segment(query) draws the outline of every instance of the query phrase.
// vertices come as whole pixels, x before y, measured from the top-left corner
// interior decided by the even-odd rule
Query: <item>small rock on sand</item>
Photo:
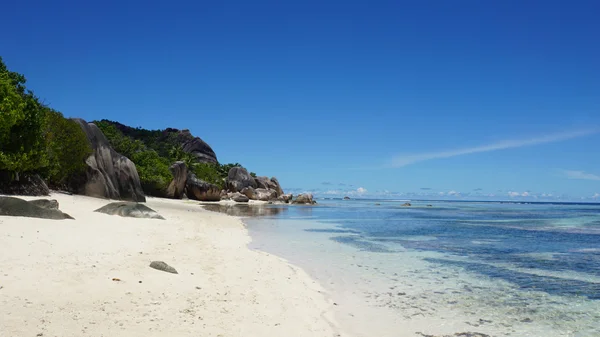
[[[175,268],[172,267],[162,261],[152,261],[150,265],[151,268],[175,274],[179,274],[178,273]]]

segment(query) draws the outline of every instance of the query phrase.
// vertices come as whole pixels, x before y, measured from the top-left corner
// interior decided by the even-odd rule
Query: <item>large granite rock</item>
[[[197,178],[193,173],[189,173],[186,185],[186,194],[188,198],[201,201],[217,201],[221,200],[221,191],[219,187],[215,185],[206,182]]]
[[[36,174],[32,175],[21,175],[18,180],[14,180],[10,177],[8,172],[0,171],[0,194],[11,195],[41,196],[49,195],[49,189],[47,185],[40,176]]]
[[[316,204],[316,201],[313,200],[313,198],[312,194],[308,193],[304,193],[306,194],[301,194],[297,196],[297,198],[291,203],[296,204],[308,204],[313,205],[311,204]]]
[[[277,200],[284,203],[290,203],[292,201],[293,197],[294,196],[290,193],[291,194],[285,194],[278,196]]]
[[[11,197],[0,197],[0,216],[10,216],[27,217],[49,219],[55,220],[72,219],[72,217],[56,209],[51,209],[39,207],[36,202],[29,202],[22,199]]]
[[[250,187],[245,187],[239,192],[244,195],[250,199],[254,200],[256,198],[255,193],[255,192],[254,188]]]
[[[200,138],[192,136],[189,130],[186,129],[179,131],[178,139],[182,142],[182,149],[186,152],[193,154],[199,162],[204,163],[218,163],[217,158],[215,153],[209,145]]]
[[[185,192],[188,175],[188,171],[187,167],[185,163],[181,161],[178,161],[173,164],[169,168],[172,175],[173,175],[173,179],[167,188],[166,193],[168,198],[181,199]]]
[[[255,190],[255,200],[266,201],[274,200],[277,199],[277,193],[276,191],[271,189],[258,188],[256,189]]]
[[[133,162],[115,151],[99,128],[94,123],[88,123],[81,119],[73,119],[79,124],[86,135],[93,151],[93,153],[86,160],[87,167],[86,178],[76,187],[78,193],[94,197],[126,200],[140,202],[145,202],[145,197],[140,182],[139,175]]]
[[[234,167],[230,169],[226,182],[227,189],[232,192],[238,192],[242,191],[246,187],[257,188],[257,184],[255,179],[251,176],[245,168],[241,167]]]
[[[266,189],[270,189],[276,191],[277,197],[283,194],[283,191],[279,184],[278,180],[274,177],[269,179],[269,178],[264,176],[260,176],[255,178],[256,183],[258,188]]]
[[[131,202],[114,202],[106,205],[94,211],[110,215],[118,215],[124,217],[142,218],[159,219],[164,220],[164,218],[155,211],[145,205],[139,203]]]
[[[239,192],[235,192],[230,198],[234,201],[236,202],[240,202],[244,203],[245,202],[249,202],[249,198],[245,195],[244,195]]]

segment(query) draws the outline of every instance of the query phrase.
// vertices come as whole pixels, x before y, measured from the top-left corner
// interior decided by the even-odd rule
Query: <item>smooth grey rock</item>
[[[234,167],[230,169],[226,182],[227,189],[232,192],[239,192],[246,187],[257,188],[257,184],[255,180],[248,172],[245,168],[241,167]]]
[[[221,191],[219,187],[215,185],[206,182],[197,178],[193,173],[189,173],[186,185],[186,193],[189,199],[201,201],[217,201],[221,200]]]
[[[291,194],[285,194],[281,195],[276,199],[279,201],[284,203],[288,203],[292,201],[293,197],[294,196],[290,193]]]
[[[279,183],[278,179],[274,177],[271,177],[271,181],[275,186],[275,188],[273,188],[277,191],[277,195],[280,196],[284,194],[284,192]]]
[[[175,199],[181,199],[185,192],[186,184],[188,177],[188,171],[187,167],[185,163],[181,161],[177,161],[168,168],[173,176],[173,179],[170,183],[167,189],[166,193],[167,197]]]
[[[218,163],[218,161],[215,153],[211,147],[199,137],[194,137],[187,128],[183,130],[171,129],[166,130],[177,130],[178,134],[177,139],[182,143],[182,149],[186,152],[193,154],[196,158],[198,162],[203,163]]]
[[[249,202],[249,198],[245,195],[242,194],[238,192],[236,192],[231,196],[231,200],[235,201],[236,202]]]
[[[248,198],[253,200],[256,198],[255,193],[255,192],[254,188],[250,187],[245,187],[239,192],[241,193],[248,197]]]
[[[268,201],[273,200],[277,198],[277,193],[275,190],[269,189],[258,188],[254,190],[255,194],[255,199],[257,200],[264,201]]]
[[[129,202],[114,202],[106,205],[94,211],[111,215],[118,215],[123,217],[144,218],[155,219],[159,219],[164,220],[164,218],[155,211],[145,205],[139,203]]]
[[[283,194],[283,190],[281,188],[277,179],[273,177],[273,178],[268,179],[270,178],[264,176],[260,176],[255,178],[256,184],[257,184],[257,188],[268,189],[276,191],[277,197]]]
[[[56,209],[51,209],[43,208],[22,199],[11,197],[0,197],[0,216],[12,216],[27,217],[49,219],[56,220],[73,219],[71,216]]]
[[[74,119],[81,127],[87,137],[93,152],[86,160],[87,167],[86,178],[76,186],[78,193],[94,197],[116,199],[140,202],[144,202],[146,199],[140,183],[139,175],[133,162],[113,149],[107,139],[98,127],[92,123],[88,123],[82,119]]]
[[[177,270],[166,263],[162,261],[152,261],[149,266],[154,269],[170,273],[177,274],[178,274]]]
[[[312,194],[308,193],[304,193],[306,194],[301,194],[297,196],[295,200],[293,200],[292,204],[310,204],[308,205],[316,204],[316,203],[313,199],[313,198]]]
[[[57,210],[59,209],[59,204],[57,200],[53,199],[36,199],[38,200],[34,200],[28,201],[28,202],[41,208]]]

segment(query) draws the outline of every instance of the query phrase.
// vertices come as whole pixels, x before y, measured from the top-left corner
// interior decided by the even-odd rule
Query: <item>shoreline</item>
[[[124,218],[92,212],[113,201],[82,196],[53,193],[47,198],[59,200],[61,210],[77,220],[52,220],[11,217],[0,217],[3,234],[0,238],[0,313],[4,318],[0,324],[0,336],[72,336],[91,335],[141,336],[188,335],[224,336],[343,336],[335,319],[332,302],[321,285],[300,268],[275,255],[250,249],[251,236],[241,218],[204,210],[198,202],[153,198],[148,198],[146,205],[161,214],[166,220]],[[149,268],[149,263],[154,260],[163,261],[176,268],[179,274],[169,274]],[[18,197],[26,200],[41,199],[37,197]]]

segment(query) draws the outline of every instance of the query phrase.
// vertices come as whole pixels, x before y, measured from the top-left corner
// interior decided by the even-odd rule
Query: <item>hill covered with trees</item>
[[[208,145],[198,138],[191,135],[188,130],[181,130],[170,128],[162,130],[149,130],[141,128],[133,128],[114,121],[101,120],[92,122],[97,125],[107,138],[112,146],[116,151],[132,160],[136,166],[144,192],[149,195],[156,196],[164,196],[168,185],[173,178],[169,168],[175,161],[183,161],[190,172],[195,174],[197,178],[215,185],[221,189],[225,189],[225,183],[229,170],[234,167],[241,167],[240,163],[219,164],[213,151]]]

